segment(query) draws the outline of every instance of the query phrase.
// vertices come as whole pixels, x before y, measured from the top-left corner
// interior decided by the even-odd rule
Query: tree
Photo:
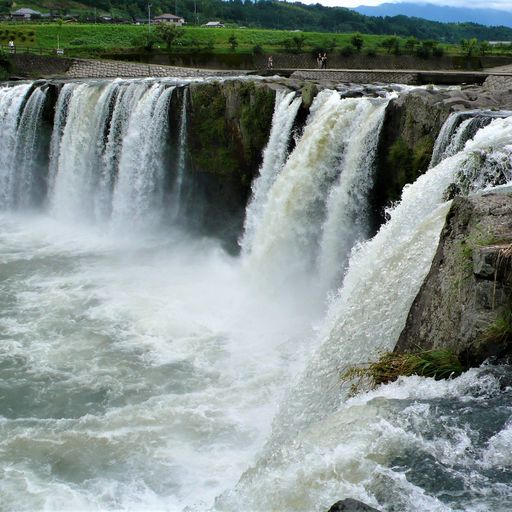
[[[395,36],[394,36],[384,39],[381,44],[385,49],[386,47],[388,55],[393,50],[395,50],[398,46],[399,48],[399,41],[397,37]]]
[[[356,48],[357,52],[360,52],[363,47],[364,43],[364,40],[361,34],[357,33],[351,38],[351,42],[352,46]]]
[[[305,37],[302,33],[301,35],[297,35],[292,37],[292,40],[295,47],[297,53],[300,53],[304,45],[305,41]]]
[[[413,54],[415,50],[416,47],[420,44],[418,39],[415,37],[410,37],[406,40],[405,44],[405,48],[409,53]]]
[[[234,51],[238,45],[238,42],[236,37],[234,33],[229,37],[228,41],[230,45],[232,51]]]
[[[483,57],[484,56],[488,53],[490,53],[492,49],[491,46],[488,41],[481,41],[480,44],[480,53]]]
[[[478,42],[476,38],[471,38],[473,39],[461,39],[460,44],[463,55],[469,58],[473,56],[476,52],[478,47]]]
[[[170,51],[172,44],[178,39],[183,36],[184,32],[183,30],[170,23],[159,23],[156,28],[156,33],[159,39],[161,39],[166,45],[167,51]]]

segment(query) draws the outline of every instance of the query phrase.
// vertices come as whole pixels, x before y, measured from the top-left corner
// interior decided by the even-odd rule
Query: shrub
[[[427,46],[423,45],[420,45],[416,50],[416,55],[420,58],[428,59],[430,56],[430,50]]]
[[[354,46],[350,45],[345,45],[340,51],[341,55],[343,55],[344,57],[348,57],[353,56],[356,50]]]
[[[391,382],[402,376],[410,376],[415,375],[432,378],[439,380],[459,376],[467,369],[461,362],[458,356],[446,349],[420,351],[415,353],[384,353],[377,362],[370,363],[362,367],[354,367],[347,370],[341,377],[344,381],[356,379],[360,382],[366,378],[374,386]],[[357,391],[358,387],[357,382],[353,387],[352,391]]]
[[[356,33],[351,39],[351,44],[355,47],[358,52],[360,52],[364,44],[364,40],[360,33]]]
[[[366,48],[365,53],[368,57],[375,57],[377,54],[376,49],[372,47],[368,48]]]
[[[252,53],[255,55],[260,55],[264,53],[263,50],[262,46],[258,44],[256,44],[252,49]]]
[[[432,55],[435,57],[440,57],[444,56],[444,49],[441,47],[437,46],[432,49]]]

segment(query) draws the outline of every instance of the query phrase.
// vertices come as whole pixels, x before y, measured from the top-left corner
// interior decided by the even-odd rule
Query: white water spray
[[[263,162],[259,171],[259,175],[252,183],[252,196],[246,211],[243,237],[240,244],[245,254],[251,251],[255,234],[261,222],[268,199],[269,192],[283,166],[288,153],[288,148],[290,140],[292,127],[302,100],[293,92],[279,90],[276,94],[275,105],[270,136],[263,155]]]
[[[139,101],[131,117],[126,134],[123,140],[123,146],[119,166],[119,173],[114,189],[113,200],[112,221],[114,226],[120,226],[127,223],[131,228],[135,225],[141,227],[150,227],[158,224],[162,214],[164,191],[164,173],[165,169],[164,152],[165,143],[168,133],[168,118],[169,104],[174,87],[167,87],[163,84],[157,84],[152,86]]]
[[[342,251],[350,249],[352,243],[362,235],[366,227],[366,216],[357,202],[361,200],[366,204],[365,194],[372,184],[373,159],[376,142],[370,139],[377,138],[387,100],[366,98],[342,99],[337,91],[326,91],[319,93],[312,105],[310,116],[301,138],[269,191],[265,209],[258,224],[249,258],[252,268],[258,268],[258,278],[276,282],[289,281],[317,270],[316,265],[320,262],[322,278],[319,288],[331,284],[343,269],[332,260],[344,256]],[[357,225],[341,227],[337,224],[355,216],[359,216]]]
[[[27,95],[31,88],[30,83],[17,86],[9,87],[4,86],[0,88],[0,199],[0,208],[7,209],[14,207],[14,193],[16,178],[14,165],[16,153],[17,133],[21,112],[21,108],[25,101]]]

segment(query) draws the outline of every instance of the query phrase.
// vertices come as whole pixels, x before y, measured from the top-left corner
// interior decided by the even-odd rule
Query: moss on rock
[[[193,195],[190,202],[196,206],[190,216],[195,218],[196,224],[209,233],[217,235],[227,240],[231,248],[235,248],[242,227],[244,210],[250,194],[250,185],[260,166],[263,150],[268,140],[274,107],[275,91],[263,83],[244,80],[227,80],[222,82],[196,83],[190,85],[190,96],[188,131],[188,139],[190,170],[194,182]]]

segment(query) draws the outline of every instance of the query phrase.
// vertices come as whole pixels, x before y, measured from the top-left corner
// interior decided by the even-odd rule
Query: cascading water
[[[245,507],[254,511],[277,510],[324,510],[341,495],[354,497],[379,506],[379,502],[391,511],[397,502],[402,510],[451,510],[437,498],[425,495],[422,488],[407,482],[400,471],[394,472],[390,462],[401,450],[378,438],[382,431],[396,436],[395,443],[404,443],[412,451],[414,442],[397,422],[395,428],[378,422],[388,422],[388,413],[395,414],[393,404],[383,406],[389,409],[382,412],[377,404],[358,412],[358,399],[347,402],[348,385],[340,377],[346,369],[369,362],[381,352],[392,350],[404,325],[411,305],[430,266],[449,205],[443,201],[443,194],[450,183],[470,180],[478,190],[494,183],[497,178],[510,182],[512,178],[511,142],[512,138],[512,118],[496,120],[476,134],[461,152],[444,160],[404,190],[401,202],[389,213],[390,219],[373,239],[358,248],[351,257],[349,268],[342,287],[332,304],[325,323],[322,345],[283,404],[273,426],[273,433],[259,462],[243,476],[236,489],[226,493],[217,502],[218,510],[233,511]],[[464,393],[486,394],[487,379],[477,376],[473,392],[466,378],[460,379]],[[455,504],[473,504],[473,488],[465,494],[450,497]],[[471,466],[479,463],[468,460],[457,479],[470,479]],[[477,170],[482,170],[487,181],[475,180]],[[508,168],[496,168],[495,161],[508,161]],[[421,407],[407,412],[413,417],[422,414]],[[404,394],[421,396],[421,391],[413,388]],[[366,430],[369,422],[368,435],[357,435],[358,428]],[[510,438],[509,427],[505,425],[503,436]],[[398,387],[400,398],[404,393],[398,384],[389,387]],[[464,430],[464,424],[457,424],[458,433]],[[511,481],[507,480],[507,493],[511,490]],[[381,396],[378,390],[368,396]],[[491,378],[491,386],[497,386],[496,380]],[[482,154],[487,157],[482,169]],[[414,386],[415,380],[409,379],[410,386]],[[372,450],[377,450],[376,460]],[[512,501],[508,500],[505,511]]]
[[[286,92],[281,90],[276,93],[275,109],[272,121],[272,128],[267,146],[264,152],[262,165],[258,176],[254,181],[252,187],[252,197],[246,211],[243,237],[241,243],[242,250],[246,253],[251,250],[256,230],[261,222],[267,201],[269,192],[284,164],[287,154],[293,124],[302,101],[294,92]]]
[[[1,122],[0,145],[0,195],[2,208],[28,207],[34,193],[34,188],[36,157],[36,145],[39,124],[45,99],[45,93],[38,87],[33,90],[29,96],[31,89],[30,83],[17,86],[0,88],[0,116]]]
[[[162,203],[164,184],[164,155],[168,126],[168,112],[173,86],[165,82],[135,81],[130,82],[117,80],[112,82],[96,83],[66,84],[61,92],[57,105],[55,129],[51,143],[50,162],[50,202],[53,213],[60,218],[83,220],[110,220],[115,228],[137,224],[148,228],[161,214],[156,206]]]
[[[105,510],[324,511],[339,498],[354,497],[387,511],[508,511],[512,486],[507,455],[512,445],[507,367],[482,367],[451,381],[435,382],[415,376],[347,400],[348,384],[339,384],[342,369],[376,357],[378,350],[391,350],[403,326],[410,305],[430,265],[449,204],[442,201],[444,189],[454,181],[464,193],[511,180],[512,118],[484,121],[475,128],[477,114],[450,124],[450,140],[438,144],[442,161],[404,191],[401,203],[390,212],[390,221],[367,243],[367,193],[371,186],[377,138],[389,97],[343,98],[339,92],[325,90],[316,97],[306,125],[292,152],[288,154],[293,126],[301,101],[294,92],[277,92],[271,132],[247,214],[240,258],[227,255],[214,240],[200,239],[172,226],[160,231],[148,228],[164,216],[163,205],[187,181],[187,85],[165,80],[118,80],[64,84],[59,91],[49,152],[47,184],[49,214],[25,211],[36,184],[25,178],[36,174],[34,151],[42,113],[44,86],[25,84],[0,88],[2,211],[0,223],[0,501],[7,510]],[[166,143],[176,137],[174,175],[165,177]],[[176,128],[167,125],[178,87],[184,87]],[[338,287],[344,273],[343,286],[330,300],[327,318],[322,318],[327,294]],[[12,166],[21,150],[27,160]]]
[[[337,91],[322,91],[315,99],[303,134],[270,188],[266,186],[267,191],[264,201],[255,196],[249,208],[249,212],[264,208],[248,230],[254,229],[249,257],[251,268],[257,268],[258,279],[267,279],[271,282],[292,281],[314,269],[320,273],[320,293],[332,286],[343,271],[343,260],[355,241],[364,237],[367,228],[365,207],[366,203],[366,193],[371,186],[374,153],[380,127],[388,99],[376,98],[342,98]],[[341,258],[341,262],[335,263],[336,258]]]
[[[41,180],[38,176],[42,175],[41,168],[41,157],[39,149],[39,132],[43,110],[46,99],[46,92],[41,87],[37,87],[29,97],[23,111],[19,124],[16,136],[16,142],[14,150],[15,158],[15,178],[13,182],[13,199],[17,208],[26,209],[39,202],[41,191]]]
[[[114,190],[112,215],[114,223],[129,223],[133,228],[133,223],[147,227],[158,223],[161,215],[164,186],[164,165],[163,154],[168,122],[168,111],[170,99],[174,88],[170,87],[166,88],[164,84],[154,84],[142,97],[138,103],[131,117],[124,140],[119,165],[119,172]]]
[[[184,87],[182,95],[182,103],[180,125],[178,145],[178,152],[176,178],[174,184],[172,198],[173,210],[170,217],[174,220],[178,218],[182,205],[182,199],[186,170],[187,135],[187,130],[188,126],[187,119],[187,94],[188,90]]]
[[[452,113],[445,122],[435,143],[431,160],[430,167],[434,167],[443,159],[454,155],[463,149],[466,142],[473,138],[478,130],[488,125],[493,119],[503,117],[508,117],[511,112],[501,111],[472,110]]]

